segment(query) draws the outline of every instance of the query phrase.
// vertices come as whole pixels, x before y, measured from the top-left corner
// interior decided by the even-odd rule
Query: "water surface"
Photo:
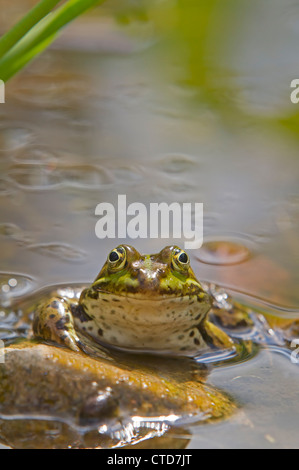
[[[99,240],[95,234],[95,206],[101,202],[117,203],[117,194],[126,194],[128,203],[133,202],[202,202],[204,206],[204,247],[190,253],[194,270],[199,277],[262,299],[277,306],[276,315],[295,315],[299,305],[298,275],[299,223],[298,107],[290,102],[290,82],[298,73],[296,66],[299,38],[297,6],[292,1],[237,2],[230,0],[224,10],[220,2],[214,2],[214,11],[204,2],[189,2],[185,9],[169,2],[146,1],[139,10],[107,3],[95,18],[86,16],[68,28],[52,48],[6,85],[6,104],[0,106],[0,239],[1,301],[5,308],[13,298],[19,299],[41,288],[56,284],[89,283],[95,278],[109,252],[120,240]],[[210,381],[231,393],[241,405],[239,413],[229,421],[209,426],[190,427],[190,447],[297,447],[298,421],[298,366],[278,350],[266,349],[247,362],[215,368],[210,375]],[[122,239],[142,252],[155,252],[175,240],[151,239]],[[12,339],[21,332],[11,331]]]

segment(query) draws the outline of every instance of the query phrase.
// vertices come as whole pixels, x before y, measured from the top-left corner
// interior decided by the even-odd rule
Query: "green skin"
[[[202,287],[191,269],[188,255],[176,246],[165,247],[160,253],[152,255],[142,255],[130,245],[120,245],[111,252],[98,276],[90,287],[83,290],[78,302],[58,296],[49,299],[38,306],[35,312],[33,330],[35,336],[67,346],[75,351],[86,350],[84,338],[89,339],[88,344],[98,344],[127,350],[133,352],[146,352],[160,354],[194,355],[212,348],[233,349],[233,342],[224,332],[207,320],[207,315],[212,305],[212,298]],[[77,332],[81,333],[79,338]]]

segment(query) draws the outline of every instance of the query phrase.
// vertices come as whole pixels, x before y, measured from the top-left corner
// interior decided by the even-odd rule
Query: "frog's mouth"
[[[125,328],[127,322],[134,318],[136,322],[150,324],[159,324],[176,319],[180,323],[184,324],[192,321],[201,319],[207,314],[211,307],[211,303],[210,296],[204,291],[196,294],[182,295],[177,295],[176,293],[158,294],[146,296],[144,292],[134,294],[126,292],[115,293],[100,289],[97,293],[98,295],[96,299],[90,298],[88,302],[90,310],[94,312],[99,311],[114,312],[119,314],[121,324],[125,319]],[[127,314],[123,315],[124,311]]]
[[[191,292],[187,294],[186,293],[170,292],[161,292],[157,293],[156,291],[142,292],[123,291],[121,292],[113,292],[104,289],[100,289],[96,291],[98,294],[97,299],[100,300],[101,298],[105,301],[118,301],[123,302],[127,299],[139,301],[144,302],[154,301],[161,302],[166,302],[171,300],[190,304],[190,302],[202,302],[207,303],[210,307],[211,303],[210,297],[207,293],[203,291]]]

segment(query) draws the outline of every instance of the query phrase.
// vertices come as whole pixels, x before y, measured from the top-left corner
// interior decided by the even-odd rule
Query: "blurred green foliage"
[[[200,109],[204,105],[215,112],[226,126],[244,126],[257,125],[262,129],[268,129],[275,132],[290,131],[295,138],[299,138],[299,105],[292,104],[290,100],[290,82],[286,81],[283,85],[285,89],[285,102],[281,109],[276,107],[273,113],[267,111],[262,113],[243,99],[244,85],[236,80],[236,72],[232,67],[233,55],[237,45],[242,55],[242,47],[248,47],[243,43],[239,43],[242,31],[246,26],[255,4],[246,0],[110,0],[104,4],[122,26],[130,28],[133,22],[151,22],[155,26],[156,34],[167,42],[167,49],[165,53],[165,61],[175,59],[183,71],[183,76],[176,78],[193,91],[191,105]],[[263,70],[253,70],[254,74],[260,77],[262,90],[268,78],[263,76]],[[280,58],[283,63],[283,55],[290,51],[280,51]],[[273,52],[271,42],[268,46],[270,57]],[[257,17],[256,20],[263,29],[262,19]],[[270,82],[272,77],[268,76]]]
[[[238,42],[240,33],[246,24],[251,2],[244,0],[108,0],[95,11],[101,16],[101,11],[111,14],[122,27],[129,29],[134,24],[151,24],[160,42],[167,42],[169,57],[176,59],[184,73],[180,78],[185,85],[193,89],[198,99],[192,101],[193,106],[204,103],[211,109],[229,126],[246,125],[252,123],[278,130],[288,129],[295,137],[299,137],[299,106],[292,105],[288,99],[290,95],[290,83],[285,83],[287,105],[279,112],[265,114],[256,112],[254,107],[247,106],[244,101],[240,107],[240,96],[242,100],[242,86],[235,79],[235,72],[231,67],[232,46]],[[54,38],[60,28],[90,7],[103,2],[88,0],[67,0],[53,20],[47,18],[41,28],[47,29],[46,35],[33,28],[24,39],[19,51],[15,45],[14,53],[0,59],[0,74],[6,79],[13,75],[8,73],[8,68],[12,66],[12,73],[20,69],[32,58],[43,50]],[[75,14],[68,14],[74,6],[78,8]],[[51,21],[52,27],[46,24]],[[42,0],[46,3],[52,0]]]

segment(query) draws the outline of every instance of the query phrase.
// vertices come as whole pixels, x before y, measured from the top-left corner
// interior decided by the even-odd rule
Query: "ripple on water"
[[[57,161],[57,157],[53,153],[52,151],[46,148],[40,147],[28,146],[27,148],[21,149],[14,154],[13,159],[16,163],[23,164],[37,164],[35,165],[46,164],[52,166],[56,166]]]
[[[195,158],[188,155],[180,154],[175,154],[171,155],[164,155],[161,159],[156,161],[157,165],[163,172],[168,173],[172,173],[176,174],[188,172],[192,171],[194,167],[199,162]]]
[[[0,177],[0,197],[2,196],[7,197],[5,196],[11,195],[15,192],[9,180],[5,178]]]
[[[4,127],[0,129],[0,152],[13,152],[25,147],[32,142],[33,138],[32,132],[28,129],[21,127]]]
[[[33,153],[25,152],[22,157],[17,156],[17,158],[24,158],[25,163],[17,163],[11,166],[7,174],[7,178],[19,188],[29,190],[37,190],[54,189],[65,186],[81,189],[89,189],[91,190],[100,188],[113,182],[113,178],[107,170],[98,167],[94,165],[59,165],[54,157],[46,151],[36,149]]]
[[[96,166],[90,165],[70,165],[68,166],[61,166],[59,169],[60,176],[63,184],[74,187],[84,189],[96,189],[108,184],[112,182],[112,181],[107,172],[103,169]]]
[[[27,248],[34,252],[38,253],[45,256],[53,257],[61,259],[65,261],[72,262],[83,261],[86,257],[86,252],[68,244],[58,243],[41,243],[39,244],[30,244]]]
[[[50,73],[46,75],[40,75],[36,74],[27,77],[16,84],[14,89],[13,98],[32,107],[39,107],[45,109],[61,109],[67,107],[73,107],[80,102],[90,94],[90,87],[87,86],[87,78],[84,76],[65,74],[61,73],[57,74],[52,74]]]
[[[32,164],[26,163],[28,164],[20,164],[12,166],[8,173],[8,178],[15,184],[20,188],[30,190],[38,190],[51,189],[56,187],[61,184],[61,175],[50,165]]]
[[[238,264],[247,260],[251,255],[249,248],[238,242],[230,240],[211,240],[204,243],[196,256],[197,259],[206,264],[219,265],[227,265]]]
[[[116,168],[112,170],[113,175],[115,178],[117,182],[124,183],[128,183],[135,182],[139,181],[143,179],[142,171],[138,168],[133,166],[133,164],[131,165],[125,166],[121,166],[121,165]]]
[[[8,238],[25,244],[28,243],[32,243],[33,240],[31,236],[16,225],[11,223],[1,223],[0,226],[0,235],[4,236]]]
[[[0,275],[0,305],[4,307],[8,306],[10,304],[10,300],[20,297],[26,294],[32,290],[34,286],[34,282],[32,278],[19,274],[3,272]]]

